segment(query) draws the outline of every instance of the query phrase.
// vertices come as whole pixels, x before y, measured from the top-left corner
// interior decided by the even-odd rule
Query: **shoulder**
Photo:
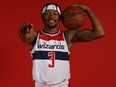
[[[70,43],[68,44],[73,43],[73,37],[75,37],[75,34],[79,31],[77,30],[67,30],[65,31],[64,32],[64,33],[67,43]]]
[[[64,32],[65,36],[69,38],[69,39],[73,37],[79,30],[67,30],[65,31]]]

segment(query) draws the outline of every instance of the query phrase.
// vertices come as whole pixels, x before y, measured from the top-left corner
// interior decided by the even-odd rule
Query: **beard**
[[[54,29],[57,25],[56,24],[52,26],[50,25],[46,25],[49,27],[47,28]]]

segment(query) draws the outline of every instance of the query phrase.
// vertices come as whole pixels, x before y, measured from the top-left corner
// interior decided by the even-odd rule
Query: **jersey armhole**
[[[35,43],[32,49],[31,51],[30,49],[30,53],[33,54],[35,52],[36,44],[38,41],[39,35],[41,34],[38,33]]]
[[[66,43],[67,48],[68,52],[69,55],[70,53],[68,46],[67,39],[64,32],[63,33],[63,37]]]

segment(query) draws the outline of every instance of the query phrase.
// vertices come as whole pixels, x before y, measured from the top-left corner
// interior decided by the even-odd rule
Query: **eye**
[[[58,12],[54,12],[54,15],[59,15]]]
[[[45,12],[44,15],[50,15],[50,13],[49,12]]]

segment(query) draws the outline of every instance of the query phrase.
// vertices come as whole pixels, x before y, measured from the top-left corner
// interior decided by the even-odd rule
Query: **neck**
[[[44,27],[43,31],[50,34],[55,34],[59,31],[58,27],[52,28]]]

